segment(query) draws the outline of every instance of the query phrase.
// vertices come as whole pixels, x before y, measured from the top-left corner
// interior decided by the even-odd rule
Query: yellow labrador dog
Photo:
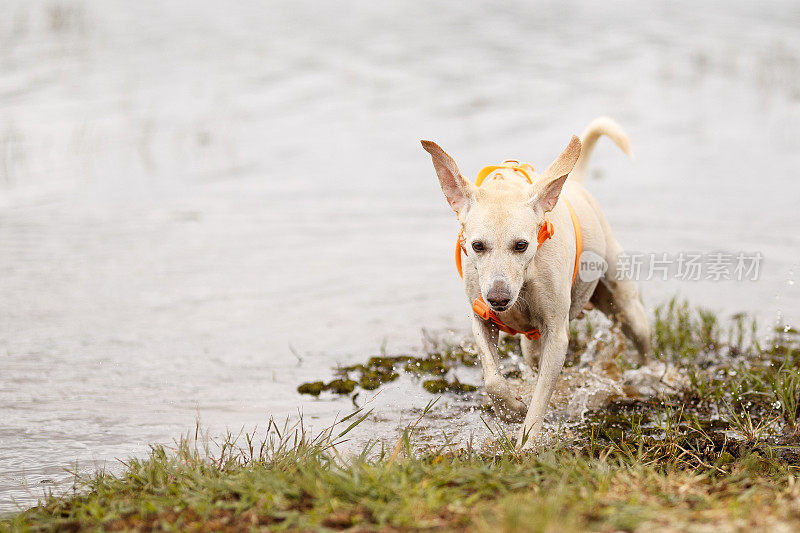
[[[622,252],[598,204],[581,184],[594,145],[601,134],[610,137],[620,149],[630,156],[629,140],[619,126],[609,118],[598,118],[587,127],[582,142],[575,136],[563,152],[540,176],[528,165],[510,160],[490,169],[477,186],[462,175],[453,159],[434,142],[422,141],[423,148],[430,154],[443,191],[462,227],[461,241],[464,252],[463,274],[466,294],[477,310],[480,301],[487,311],[473,314],[472,328],[481,357],[485,386],[497,413],[509,420],[525,420],[518,436],[518,446],[531,443],[541,429],[547,407],[565,360],[568,342],[569,321],[593,305],[618,324],[636,347],[642,363],[650,352],[650,330],[645,311],[633,282],[616,277],[618,258]],[[499,371],[497,347],[499,330],[524,333],[521,344],[525,363],[540,368],[529,405],[514,392]],[[576,276],[582,256],[605,260],[605,271],[592,276]]]

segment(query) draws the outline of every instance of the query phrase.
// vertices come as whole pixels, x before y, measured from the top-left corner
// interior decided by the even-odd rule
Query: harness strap
[[[492,322],[500,330],[511,335],[521,334],[532,340],[538,340],[541,336],[540,331],[536,328],[526,331],[518,331],[504,324],[484,300],[481,295],[473,301],[473,312],[484,320]],[[571,285],[573,285],[578,272],[583,247],[581,226],[574,210],[567,200],[562,198],[569,211],[576,239],[576,253]],[[459,275],[463,280],[462,253],[466,254],[466,245],[462,229],[457,239],[455,253],[455,263]],[[537,237],[538,244],[537,249],[555,233],[552,223],[545,221]]]
[[[575,212],[569,202],[565,198],[564,200],[565,204],[569,211],[574,229],[576,241],[576,253],[573,274],[571,283],[571,287],[573,285],[579,269],[580,263],[580,258],[583,248],[582,233],[579,221]]]

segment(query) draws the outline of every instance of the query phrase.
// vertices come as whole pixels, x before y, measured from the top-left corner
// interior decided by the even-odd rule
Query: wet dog
[[[645,311],[633,282],[616,276],[618,259],[622,251],[596,201],[581,184],[592,151],[598,138],[605,134],[627,154],[631,154],[629,139],[612,119],[598,118],[589,125],[580,140],[574,136],[565,150],[542,174],[505,164],[494,168],[479,186],[464,178],[453,159],[434,142],[422,140],[422,146],[431,156],[442,190],[461,224],[465,254],[463,272],[466,293],[471,302],[482,298],[502,325],[517,331],[536,331],[538,339],[523,337],[521,342],[524,359],[533,368],[538,363],[539,368],[529,405],[514,392],[499,370],[497,345],[499,336],[497,323],[473,314],[472,327],[481,358],[485,386],[497,413],[509,420],[524,420],[517,439],[518,446],[530,445],[541,430],[545,413],[566,357],[570,320],[577,317],[585,307],[594,306],[620,325],[623,332],[634,343],[642,364],[650,352],[650,330]],[[595,275],[573,277],[583,256],[605,260],[604,271]],[[539,233],[548,221],[555,230],[537,249]]]

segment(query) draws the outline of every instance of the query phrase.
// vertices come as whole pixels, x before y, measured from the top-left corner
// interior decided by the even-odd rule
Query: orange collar
[[[511,335],[522,334],[533,340],[539,339],[542,333],[537,329],[526,331],[519,331],[505,325],[491,309],[481,296],[473,301],[473,312],[483,319],[491,322],[500,330]],[[533,183],[527,169],[533,172],[533,167],[526,163],[519,163],[515,161],[505,161],[499,166],[484,167],[479,173],[475,183],[479,187],[491,172],[500,168],[510,168],[521,173],[527,178],[528,182]],[[569,211],[576,239],[576,253],[571,284],[573,284],[577,275],[583,246],[581,229],[578,218],[569,202],[564,198],[564,202]],[[466,245],[462,228],[457,239],[455,251],[455,263],[459,275],[463,280],[462,252],[466,255]],[[554,230],[552,223],[545,220],[537,236],[537,251],[544,242],[553,236]]]

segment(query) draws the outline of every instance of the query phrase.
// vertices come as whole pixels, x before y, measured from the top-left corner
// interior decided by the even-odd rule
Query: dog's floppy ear
[[[568,146],[554,162],[544,171],[541,182],[545,184],[540,188],[531,200],[537,204],[542,208],[543,212],[549,212],[555,207],[564,184],[569,174],[576,164],[581,152],[581,142],[577,136],[573,136]]]
[[[423,148],[430,154],[443,191],[449,204],[460,218],[465,215],[470,202],[474,196],[472,189],[472,185],[462,176],[454,160],[440,147],[434,142],[427,140],[422,140],[421,143]]]

